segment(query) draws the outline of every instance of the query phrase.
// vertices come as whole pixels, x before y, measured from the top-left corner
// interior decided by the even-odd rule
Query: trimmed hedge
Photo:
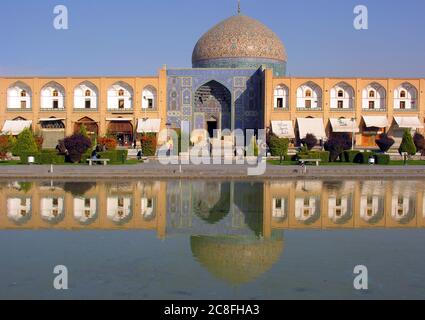
[[[20,152],[19,156],[20,158],[20,163],[23,164],[28,164],[28,157],[32,156],[33,157],[34,157],[37,162],[37,158],[39,158],[40,154],[39,152],[30,152],[24,151],[26,152]]]
[[[125,164],[128,157],[128,150],[116,150],[117,155],[116,159],[118,163],[119,162],[123,164]]]
[[[360,152],[355,150],[348,150],[350,151],[345,151],[344,154],[345,162],[351,163],[355,163],[354,162],[357,156]]]
[[[92,150],[89,149],[86,153],[83,154],[81,159],[80,163],[85,164],[87,163],[87,159],[90,159],[91,158]]]
[[[23,164],[28,164],[28,157],[33,156],[35,159],[35,163],[38,164],[64,164],[65,162],[65,156],[61,155],[58,155],[55,150],[44,150],[41,152],[21,152],[20,159],[20,163]]]
[[[292,161],[296,161],[297,159],[297,155],[285,155],[284,157],[284,161],[289,161],[287,162]]]
[[[52,153],[47,153],[43,152],[36,156],[36,162],[39,164],[64,164],[65,162],[65,156]]]
[[[364,164],[368,164],[369,162],[369,158],[374,156],[374,153],[372,152],[362,152],[364,153],[359,152],[354,159],[354,163]]]
[[[128,150],[111,150],[113,151],[100,152],[98,153],[101,159],[109,159],[111,164],[125,164],[128,154]]]
[[[297,158],[300,159],[320,159],[322,163],[328,163],[330,159],[330,152],[326,151],[311,151],[309,152],[301,152],[297,154]]]
[[[390,156],[386,154],[375,154],[375,163],[378,165],[388,165],[390,162]]]

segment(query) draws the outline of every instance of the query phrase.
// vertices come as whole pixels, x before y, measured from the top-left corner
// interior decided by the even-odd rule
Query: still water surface
[[[65,299],[71,298],[166,299],[230,299],[351,298],[358,299],[395,298],[425,298],[425,183],[420,181],[298,181],[285,180],[257,182],[224,181],[220,182],[188,181],[127,181],[104,182],[0,181],[0,298],[42,298]],[[53,290],[53,268],[64,264],[69,270],[69,291]],[[353,289],[355,265],[366,265],[369,271],[369,291],[360,292]]]

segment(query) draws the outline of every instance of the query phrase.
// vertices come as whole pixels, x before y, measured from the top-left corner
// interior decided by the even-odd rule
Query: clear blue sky
[[[236,13],[237,0],[118,0],[0,0],[0,75],[155,75],[160,67],[165,64],[171,67],[190,67],[193,47],[200,36],[218,22]],[[242,0],[242,14],[254,17],[267,25],[279,35],[285,44],[289,57],[288,66],[291,76],[354,76],[425,77],[425,0]],[[353,8],[360,3],[369,7],[369,31],[356,31],[353,27]],[[53,28],[53,7],[61,3],[68,7],[70,30],[58,31]]]

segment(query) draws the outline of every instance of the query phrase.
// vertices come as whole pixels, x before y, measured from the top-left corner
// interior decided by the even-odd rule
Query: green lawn
[[[16,160],[14,161],[0,161],[0,166],[16,165],[19,165],[20,163],[20,161]]]
[[[407,161],[407,165],[425,165],[425,160],[409,160],[411,161]],[[390,163],[389,165],[393,166],[397,166],[404,165],[404,161],[403,160],[399,160],[397,161],[390,161]]]
[[[328,162],[330,163],[322,163],[319,165],[324,166],[368,166],[368,164],[361,164],[342,162],[332,162],[334,163]],[[268,160],[267,163],[272,165],[293,166],[298,165],[300,164],[296,161],[283,161],[281,164],[279,160]],[[411,166],[416,165],[425,165],[425,160],[412,160],[407,162],[407,165]],[[402,166],[404,165],[404,161],[400,160],[401,161],[391,161],[389,165],[390,166]]]
[[[5,166],[24,165],[29,165],[27,164],[21,164],[20,161],[16,160],[12,161],[0,161],[0,166]],[[88,164],[76,163],[78,164],[67,163],[63,163],[65,164],[55,164],[55,166],[88,166]],[[139,161],[135,159],[130,159],[129,161],[128,159],[124,165],[134,165],[144,163],[141,161]],[[108,165],[110,165],[117,166],[122,165],[124,164],[118,163],[112,163]]]

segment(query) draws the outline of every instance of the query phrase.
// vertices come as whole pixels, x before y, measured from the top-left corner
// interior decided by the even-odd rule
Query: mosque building
[[[93,136],[114,135],[122,147],[130,147],[141,133],[159,133],[161,129],[170,128],[189,133],[197,129],[203,129],[213,138],[218,138],[217,131],[224,135],[236,129],[249,130],[266,129],[281,137],[291,138],[296,144],[310,132],[323,141],[335,134],[344,133],[355,135],[357,147],[374,147],[377,135],[387,132],[397,138],[401,137],[404,130],[423,131],[425,116],[425,79],[413,78],[323,78],[288,77],[286,71],[288,59],[284,45],[277,35],[262,23],[252,18],[239,13],[219,23],[203,35],[196,44],[192,56],[192,68],[178,69],[163,67],[156,76],[123,77],[0,77],[0,128],[4,134],[18,135],[27,126],[44,137],[44,148],[54,148],[58,140],[79,131],[83,123]]]

